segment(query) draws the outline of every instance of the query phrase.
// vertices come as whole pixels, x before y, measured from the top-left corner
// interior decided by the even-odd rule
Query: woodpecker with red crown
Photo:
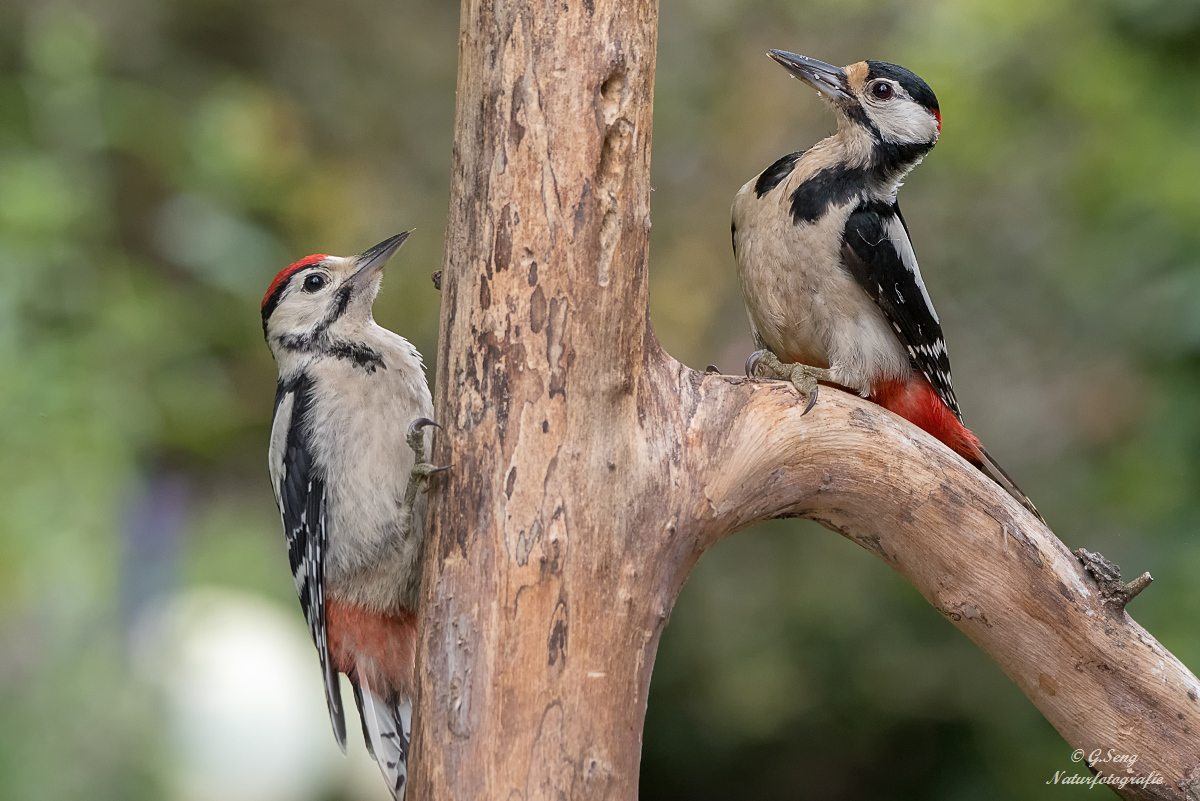
[[[748,374],[788,379],[808,398],[805,414],[817,403],[818,381],[837,385],[858,393],[924,429],[985,473],[1040,519],[1033,504],[982,447],[976,436],[964,426],[951,381],[950,365],[940,323],[922,278],[896,196],[903,180],[937,143],[942,123],[938,101],[929,86],[910,70],[887,62],[865,61],[840,68],[800,55],[772,49],[768,55],[828,101],[837,116],[838,131],[806,151],[785,155],[741,188],[732,207],[732,242],[756,348],[746,365]]]
[[[416,620],[425,506],[424,484],[436,470],[424,458],[432,404],[420,354],[407,340],[375,324],[371,307],[381,284],[381,270],[409,235],[403,232],[354,257],[312,255],[287,267],[273,280],[262,302],[263,331],[279,369],[269,450],[270,474],[282,518],[295,587],[321,662],[328,708],[337,742],[345,753],[347,735],[337,673],[345,673],[350,680],[368,748],[379,765],[396,800],[405,796],[415,666]]]

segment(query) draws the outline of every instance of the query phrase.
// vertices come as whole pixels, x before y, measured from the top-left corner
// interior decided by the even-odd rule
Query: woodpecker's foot
[[[408,431],[407,442],[414,455],[414,462],[406,488],[404,500],[405,507],[411,509],[415,502],[417,494],[422,486],[426,484],[430,476],[449,470],[450,465],[438,467],[426,462],[426,456],[423,429],[428,426],[440,427],[437,423],[427,418],[418,418],[412,422]]]
[[[765,349],[753,352],[747,361],[746,366],[747,375],[752,377],[773,378],[790,381],[801,394],[809,399],[802,416],[810,412],[817,402],[819,381],[832,381],[829,370],[796,363],[783,363],[770,351]]]

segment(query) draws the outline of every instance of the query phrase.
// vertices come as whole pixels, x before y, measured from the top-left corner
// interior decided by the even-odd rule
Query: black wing
[[[842,259],[845,266],[879,307],[906,348],[913,366],[925,376],[942,400],[961,422],[961,414],[952,385],[950,364],[940,324],[921,277],[906,227],[897,204],[864,203],[851,213],[843,234]]]
[[[318,653],[324,680],[327,703],[335,736],[342,751],[346,751],[346,729],[337,672],[331,663],[327,639],[324,590],[324,556],[327,546],[325,483],[312,458],[309,416],[312,400],[312,386],[307,376],[302,375],[288,385],[281,385],[276,400],[276,425],[287,425],[287,431],[278,472],[278,495],[292,572],[298,597]],[[291,407],[287,419],[280,419],[281,408],[286,414]]]

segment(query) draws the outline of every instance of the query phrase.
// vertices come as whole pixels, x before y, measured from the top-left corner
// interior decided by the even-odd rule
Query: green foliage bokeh
[[[295,605],[264,461],[275,369],[262,341],[256,304],[275,270],[308,252],[353,253],[402,229],[418,229],[389,272],[376,317],[433,356],[439,300],[427,277],[440,266],[452,135],[458,18],[455,3],[429,1],[9,0],[0,11],[0,601],[0,799],[154,799],[166,792],[157,708],[128,668],[128,628],[146,600],[180,586],[223,583]],[[1129,610],[1188,666],[1200,664],[1200,251],[1200,6],[1186,0],[664,0],[661,11],[653,159],[652,318],[664,345],[686,363],[737,372],[750,347],[728,241],[729,205],[738,187],[781,154],[805,147],[832,131],[832,115],[762,54],[776,46],[841,64],[872,57],[904,64],[926,79],[942,101],[944,138],[900,194],[925,277],[943,319],[965,417],[1071,547],[1087,546],[1158,580]],[[1074,791],[1045,784],[1071,752],[1009,680],[886,566],[823,529],[788,520],[731,538],[696,567],[664,636],[651,692],[642,780],[644,799],[1034,799]],[[130,520],[164,486],[183,488],[177,539],[146,556]]]

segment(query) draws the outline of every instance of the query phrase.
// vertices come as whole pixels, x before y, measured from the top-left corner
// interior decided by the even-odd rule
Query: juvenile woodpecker
[[[367,744],[396,799],[402,799],[406,785],[416,640],[416,613],[425,504],[423,484],[435,469],[425,462],[426,426],[431,425],[432,404],[420,354],[407,340],[373,322],[372,305],[381,284],[381,270],[409,235],[403,232],[354,257],[312,255],[289,266],[277,274],[262,302],[263,331],[279,369],[269,450],[270,473],[283,523],[295,587],[319,656],[331,721],[338,744],[345,753],[346,730],[337,672],[348,675]]]
[[[929,86],[910,70],[887,62],[867,61],[840,68],[800,55],[772,49],[768,55],[828,101],[837,116],[838,131],[807,150],[783,156],[739,190],[732,208],[732,243],[757,350],[746,364],[750,374],[788,379],[809,399],[805,413],[817,402],[818,380],[853,390],[927,431],[998,483],[1036,516],[1037,510],[964,425],[952,386],[950,364],[940,324],[923,280],[896,197],[903,180],[935,145],[942,129],[938,101]]]

